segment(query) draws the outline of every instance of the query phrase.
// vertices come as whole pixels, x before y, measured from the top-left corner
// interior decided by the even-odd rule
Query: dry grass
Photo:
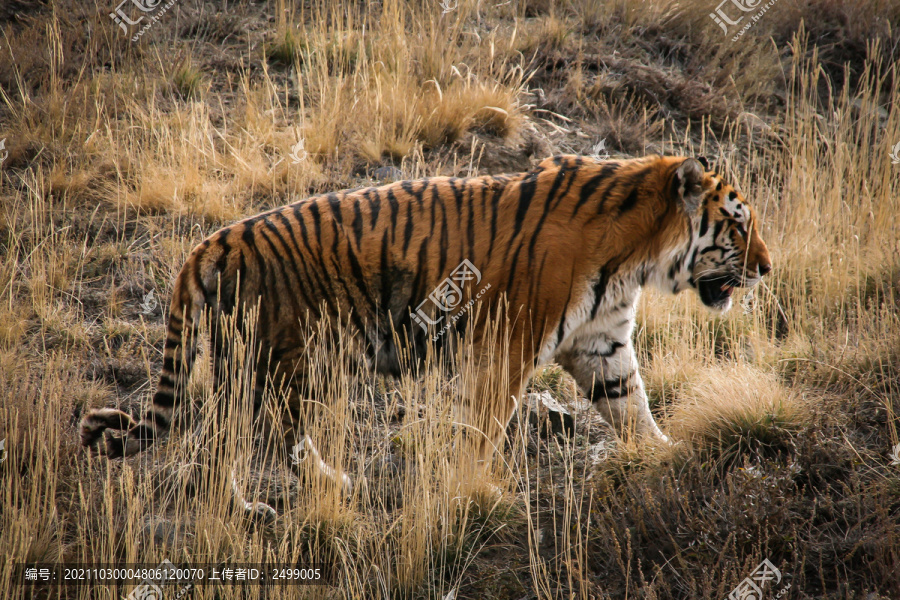
[[[897,6],[883,0],[780,2],[735,44],[709,18],[713,2],[647,3],[632,0],[498,3],[461,0],[446,14],[438,2],[228,4],[227,10],[182,0],[134,44],[107,17],[113,6],[58,1],[9,12],[0,7],[0,136],[8,153],[0,167],[0,430],[7,454],[0,466],[0,547],[13,561],[202,562],[320,561],[330,566],[331,587],[271,589],[263,597],[370,598],[546,598],[723,598],[766,557],[792,585],[786,597],[885,598],[900,596],[896,565],[900,538],[900,469],[891,463],[900,400],[900,169],[888,156],[900,137]],[[364,184],[377,167],[394,166],[406,177],[522,170],[547,153],[588,151],[603,138],[612,154],[657,152],[710,155],[746,191],[762,217],[776,270],[726,316],[713,316],[688,294],[674,299],[650,292],[642,298],[637,341],[653,411],[679,444],[669,449],[610,443],[610,428],[575,402],[571,379],[552,365],[531,386],[572,404],[577,426],[572,438],[544,438],[523,414],[491,469],[473,472],[460,431],[449,425],[454,382],[434,367],[421,379],[384,380],[354,369],[347,345],[339,357],[318,357],[322,402],[310,407],[310,431],[328,460],[365,479],[350,499],[309,469],[297,477],[281,464],[271,437],[250,425],[247,404],[214,391],[208,364],[192,379],[188,414],[169,440],[140,457],[114,462],[89,456],[78,445],[75,423],[86,408],[116,405],[137,414],[160,367],[166,302],[175,276],[192,246],[224,223],[320,191]],[[30,590],[13,584],[9,560],[0,569],[0,594],[9,597],[124,597],[132,587]],[[229,470],[231,464],[246,496],[277,506],[275,524],[253,523],[231,506]],[[195,589],[194,598],[257,597],[258,588]],[[249,375],[238,369],[234,388],[240,390]]]

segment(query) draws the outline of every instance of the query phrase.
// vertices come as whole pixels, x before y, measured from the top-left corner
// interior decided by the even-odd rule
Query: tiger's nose
[[[772,263],[768,262],[758,264],[758,270],[761,276],[764,276],[772,270]]]

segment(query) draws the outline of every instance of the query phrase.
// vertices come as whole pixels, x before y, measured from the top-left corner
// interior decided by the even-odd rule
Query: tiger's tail
[[[185,275],[186,267],[179,275],[175,283],[169,315],[163,355],[163,364],[156,391],[152,398],[152,403],[139,422],[135,422],[128,414],[116,409],[104,408],[91,410],[81,419],[80,430],[82,446],[96,448],[106,429],[127,430],[125,434],[117,437],[107,432],[103,452],[110,458],[133,455],[147,448],[159,437],[168,431],[172,420],[175,406],[184,392],[194,361],[197,345],[194,327],[206,304],[205,294],[199,289],[191,293],[185,282],[191,280]]]

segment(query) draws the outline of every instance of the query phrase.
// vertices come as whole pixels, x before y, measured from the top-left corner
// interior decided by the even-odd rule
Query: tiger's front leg
[[[573,376],[584,394],[591,400],[593,406],[616,431],[621,438],[633,432],[645,437],[654,437],[664,442],[669,442],[669,438],[662,433],[652,415],[640,373],[636,355],[630,337],[622,341],[600,335],[580,340],[556,356],[557,362]]]

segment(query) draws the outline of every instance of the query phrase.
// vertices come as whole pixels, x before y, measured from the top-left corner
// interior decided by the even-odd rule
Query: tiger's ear
[[[702,182],[704,173],[704,168],[702,164],[699,160],[692,158],[686,158],[677,169],[674,176],[673,185],[673,189],[678,200],[682,202],[688,214],[693,215],[699,207],[703,194]]]
[[[703,167],[705,171],[707,171],[711,170],[710,167],[710,161],[704,156],[699,156],[701,157],[697,157],[697,161],[699,161]]]

